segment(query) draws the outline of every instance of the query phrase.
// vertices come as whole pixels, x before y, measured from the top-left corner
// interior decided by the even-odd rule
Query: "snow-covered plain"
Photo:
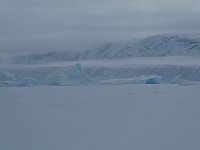
[[[189,86],[182,86],[165,84],[155,85],[147,85],[143,85],[85,86],[68,86],[18,87],[0,88],[0,149],[3,150],[123,150],[191,150],[200,150],[200,100],[199,85]]]

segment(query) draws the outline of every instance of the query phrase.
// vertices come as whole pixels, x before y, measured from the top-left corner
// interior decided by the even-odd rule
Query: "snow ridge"
[[[21,64],[33,64],[53,62],[72,61],[86,60],[107,59],[121,59],[137,57],[149,57],[172,56],[180,55],[185,56],[200,56],[200,40],[199,36],[191,36],[175,34],[171,34],[167,35],[157,35],[148,37],[140,40],[136,40],[129,42],[125,43],[121,43],[117,42],[108,44],[102,47],[91,50],[79,51],[50,52],[42,54],[34,54],[22,56],[15,58],[14,62]]]

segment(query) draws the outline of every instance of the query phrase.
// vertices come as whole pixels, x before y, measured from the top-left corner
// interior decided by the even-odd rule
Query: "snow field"
[[[198,150],[200,147],[200,100],[199,85],[191,86],[183,86],[163,84],[157,85],[151,85],[139,84],[141,85],[99,86],[68,86],[56,87],[52,86],[42,87],[18,87],[0,88],[0,116],[1,120],[0,127],[0,149],[5,150],[62,150],[64,149],[73,150],[81,149],[86,150],[107,150],[126,149],[130,150],[134,149],[139,150],[151,149],[156,150]]]

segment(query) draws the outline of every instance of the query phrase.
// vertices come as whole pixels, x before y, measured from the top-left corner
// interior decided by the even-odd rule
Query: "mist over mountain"
[[[151,57],[174,56],[200,56],[200,34],[166,34],[164,35],[156,35],[147,37],[142,39],[125,42],[117,42],[109,43],[100,47],[92,49],[89,49],[81,51],[65,51],[59,52],[55,50],[55,51],[38,54],[31,54],[15,57],[13,61],[14,63],[23,64],[33,64],[53,62],[74,61],[85,60],[108,59],[121,59],[139,57]]]

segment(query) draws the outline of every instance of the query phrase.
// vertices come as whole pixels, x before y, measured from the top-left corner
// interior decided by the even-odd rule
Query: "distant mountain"
[[[121,59],[137,57],[149,57],[172,56],[178,55],[189,56],[200,56],[200,35],[172,34],[166,35],[157,35],[148,37],[143,39],[131,41],[126,43],[116,43],[118,42],[108,44],[99,48],[91,50],[79,51],[80,52],[75,51],[57,52],[50,52],[42,54],[34,54],[22,56],[18,57],[14,59],[14,63],[25,64],[33,64],[53,62],[72,61],[84,60],[107,59]]]

